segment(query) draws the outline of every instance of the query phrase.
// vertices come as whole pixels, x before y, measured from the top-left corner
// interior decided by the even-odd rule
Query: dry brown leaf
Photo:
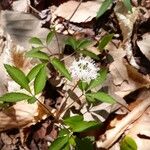
[[[141,51],[147,58],[148,59],[150,60],[150,33],[147,33],[142,36],[142,40],[138,41],[137,40],[137,45],[138,45]]]
[[[141,118],[141,116],[147,109],[150,105],[150,101],[149,94],[150,94],[149,91],[143,101],[136,106],[130,113],[121,120],[116,123],[114,128],[110,129],[105,132],[105,134],[100,137],[99,141],[97,141],[97,147],[100,148],[108,148],[122,135],[129,126],[130,125],[136,121],[140,116]]]
[[[11,11],[1,11],[0,14],[0,24],[3,28],[4,32],[8,33],[11,37],[13,42],[19,45],[24,47],[27,50],[29,50],[31,46],[29,43],[29,39],[32,37],[38,37],[44,41],[49,31],[48,29],[44,28],[41,27],[41,20],[40,20],[32,15],[27,13]],[[55,38],[52,40],[49,46],[50,50],[54,53],[58,53],[59,49],[62,49],[64,45],[64,39],[67,38],[63,35],[59,34],[57,34],[57,36],[59,43],[59,47],[58,44],[57,39]]]
[[[23,12],[27,12],[29,8],[28,5],[29,3],[30,5],[30,0],[16,0],[18,1],[14,1],[12,4],[12,9],[15,11]]]
[[[129,127],[129,129],[126,134],[130,136],[134,139],[137,144],[139,150],[149,150],[150,148],[150,108],[148,108],[141,117],[141,118]]]
[[[133,7],[132,10],[133,12],[132,13],[128,13],[126,8],[123,3],[124,2],[118,2],[114,10],[115,10],[115,13],[119,22],[120,27],[123,35],[124,40],[126,40],[130,39],[130,38],[132,34],[133,26],[138,17],[138,8]]]
[[[95,16],[96,18],[96,15],[100,7],[102,1],[99,2],[99,3],[95,1],[89,1],[85,2],[82,2],[78,9],[73,16],[70,21],[73,22],[78,23],[91,21]],[[67,2],[62,4],[58,7],[54,13],[54,15],[61,17],[67,20],[69,20],[72,15],[76,9],[79,4],[79,2],[75,1],[69,1]]]
[[[6,110],[0,111],[0,131],[2,131],[14,128],[22,128],[27,127],[36,123],[41,120],[46,118],[47,117],[47,113],[41,105],[37,102],[36,102],[33,104],[29,104],[25,101],[21,101],[10,107],[5,109]]]
[[[138,72],[137,70],[130,65],[124,60],[122,59],[121,59],[114,61],[110,66],[110,73],[112,76],[112,81],[114,85],[111,86],[113,92],[114,90],[114,93],[121,97],[123,97],[131,92],[132,92],[142,87],[146,87],[150,85],[150,82],[149,77],[147,77]]]

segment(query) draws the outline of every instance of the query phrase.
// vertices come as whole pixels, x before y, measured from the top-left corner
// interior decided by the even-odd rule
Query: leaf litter
[[[64,48],[63,40],[67,38],[68,34],[73,34],[77,37],[86,37],[92,40],[93,44],[90,45],[90,49],[92,49],[101,56],[109,69],[108,77],[102,87],[98,87],[114,96],[121,105],[117,104],[114,107],[109,104],[101,103],[94,105],[85,104],[85,97],[79,101],[74,101],[74,97],[81,95],[80,90],[76,90],[72,93],[72,98],[68,99],[67,103],[64,103],[63,98],[63,92],[73,88],[69,81],[62,89],[64,82],[59,82],[59,79],[56,80],[56,76],[51,75],[50,79],[54,78],[48,85],[48,89],[52,90],[52,93],[47,92],[43,93],[45,102],[46,102],[48,107],[53,108],[54,113],[65,104],[66,111],[63,115],[68,115],[73,116],[76,111],[79,113],[83,114],[85,120],[90,121],[95,119],[107,125],[110,120],[108,120],[111,114],[115,114],[117,122],[110,128],[106,128],[103,132],[98,134],[99,137],[96,142],[97,147],[104,148],[108,148],[111,150],[118,150],[120,141],[126,135],[132,136],[137,144],[139,150],[149,150],[149,108],[150,103],[149,94],[149,87],[150,83],[148,67],[150,57],[149,54],[149,31],[146,27],[149,23],[149,19],[147,19],[148,6],[146,2],[142,1],[141,5],[136,6],[132,8],[133,13],[128,13],[122,2],[117,2],[115,7],[106,11],[103,16],[106,24],[103,26],[96,26],[95,21],[96,14],[101,5],[101,1],[94,1],[82,2],[73,16],[72,15],[80,3],[76,1],[60,2],[55,6],[55,10],[52,14],[52,18],[49,23],[52,26],[56,25],[56,31],[59,31],[58,39],[52,40],[52,44],[51,48],[55,51],[58,50],[58,45],[57,41],[59,40],[60,49]],[[0,131],[2,131],[0,141],[0,145],[1,149],[14,149],[17,142],[15,141],[19,136],[19,148],[26,149],[48,149],[48,144],[52,142],[57,136],[58,129],[56,125],[53,124],[53,118],[47,116],[47,112],[44,111],[38,103],[30,104],[23,102],[17,102],[17,103],[5,109],[0,111]],[[16,53],[12,50],[13,55],[8,54],[6,51],[6,42],[10,43],[13,42],[13,49],[17,49],[18,44],[28,49],[28,39],[32,36],[37,36],[44,38],[48,30],[41,27],[41,21],[32,15],[32,10],[30,14],[28,8],[26,3],[19,10],[21,12],[17,12],[20,4],[13,2],[13,11],[1,11],[1,15],[3,19],[1,26],[3,33],[3,30],[10,35],[13,41],[8,40],[4,32],[1,36],[1,58],[8,57],[15,65],[16,57],[21,56],[20,48]],[[10,79],[8,77],[3,67],[3,60],[0,64],[3,76],[1,76],[1,86],[0,91],[1,95],[9,90],[9,91],[20,90],[19,86],[15,89],[15,83]],[[96,42],[107,33],[112,33],[112,31],[116,26],[114,26],[114,21],[117,26],[117,32],[112,39],[112,41],[106,47],[104,52],[99,52],[95,45]],[[131,103],[126,98],[135,92],[141,96],[137,99],[136,95],[132,97],[133,101],[133,107],[131,107]],[[29,62],[18,66],[25,72],[25,66],[30,66],[29,65],[34,66],[36,62]],[[24,131],[17,131],[17,134],[13,133],[14,137],[6,131],[13,128],[17,128]],[[113,62],[106,62],[108,56],[105,51],[113,58]],[[58,89],[54,88],[53,81],[60,84]],[[10,8],[10,1],[7,1],[5,8]],[[69,32],[64,32],[64,31],[69,23]],[[98,32],[96,34],[91,24],[96,27]],[[107,14],[110,15],[110,20],[106,18]],[[141,10],[144,10],[146,13],[142,15]],[[73,55],[69,63],[66,59],[67,64],[71,63]],[[122,117],[121,119],[117,120],[118,115]],[[11,141],[9,135],[14,140],[14,142]],[[84,104],[82,108],[80,108],[80,104]],[[21,139],[25,143],[21,145]],[[115,18],[111,15],[115,13]],[[71,105],[71,109],[66,109]],[[49,5],[50,10],[53,6]],[[1,5],[4,7],[4,1]],[[23,60],[24,63],[29,60]],[[125,110],[122,115],[123,108]],[[110,122],[108,126],[112,126]],[[140,131],[141,128],[145,130]],[[6,41],[2,38],[5,37]],[[33,5],[33,3],[28,5]]]

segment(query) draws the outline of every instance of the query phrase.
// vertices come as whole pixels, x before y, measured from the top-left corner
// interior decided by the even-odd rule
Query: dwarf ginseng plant
[[[7,93],[0,97],[0,101],[3,103],[10,102],[8,103],[15,102],[26,100],[30,103],[37,101],[47,109],[47,107],[38,100],[46,84],[46,81],[50,78],[54,70],[57,74],[57,78],[63,81],[64,85],[67,84],[71,84],[71,89],[66,89],[64,95],[64,99],[60,107],[56,111],[56,113],[53,113],[49,110],[49,115],[52,115],[54,119],[54,123],[58,125],[59,127],[58,137],[50,144],[49,150],[63,150],[75,149],[82,150],[80,149],[92,150],[95,141],[94,137],[90,136],[79,138],[77,133],[85,132],[85,131],[101,127],[101,123],[94,120],[90,121],[84,120],[84,115],[80,111],[85,104],[89,106],[92,104],[96,105],[98,103],[106,103],[115,104],[116,100],[98,87],[103,84],[106,79],[108,71],[107,68],[100,67],[100,58],[94,53],[87,49],[91,42],[91,41],[86,39],[82,39],[78,40],[70,36],[65,42],[67,46],[68,45],[72,47],[73,51],[71,54],[66,56],[63,51],[63,50],[58,53],[52,53],[49,47],[50,42],[54,38],[55,34],[55,30],[51,30],[48,34],[44,42],[40,39],[36,37],[31,38],[30,42],[32,45],[32,49],[26,53],[26,56],[38,60],[38,63],[26,74],[18,68],[9,64],[5,64],[6,71],[15,82],[20,85],[20,91],[16,92]],[[109,34],[102,38],[98,45],[98,50],[103,51],[106,45],[112,40],[114,34]],[[78,99],[78,103],[80,106],[77,112],[80,112],[72,115],[69,113],[65,113],[76,103],[77,103],[76,99]],[[65,61],[71,57],[73,61],[68,65],[65,64]],[[68,106],[67,103],[71,98],[72,101]],[[75,92],[78,88],[79,94]],[[54,68],[50,69],[49,65],[50,65]],[[72,95],[76,96],[75,100]],[[45,52],[46,49],[48,53]]]

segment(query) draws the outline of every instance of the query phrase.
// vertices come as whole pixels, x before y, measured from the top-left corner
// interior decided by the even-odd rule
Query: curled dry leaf
[[[96,18],[96,15],[100,7],[102,1],[98,2],[100,3],[94,1],[82,2],[79,7],[75,13],[72,18],[71,17],[72,15],[78,6],[79,4],[79,2],[75,1],[69,1],[67,2],[62,4],[58,7],[54,13],[54,15],[61,17],[72,22],[78,23],[87,22],[91,21],[95,16]],[[72,19],[70,20],[69,20],[70,18]]]
[[[145,76],[140,73],[126,61],[122,59],[119,59],[115,61],[110,65],[110,73],[112,77],[112,81],[114,84],[111,88],[113,89],[114,93],[121,97],[123,97],[131,92],[132,92],[140,88],[144,87],[148,87],[150,84],[149,76]]]
[[[127,9],[126,8],[122,2],[118,2],[115,8],[115,13],[119,22],[119,23],[122,33],[124,40],[130,39],[130,38],[132,34],[133,26],[138,17],[138,8],[133,7],[132,10],[134,12],[130,13],[127,13]]]
[[[150,44],[149,46],[150,40],[150,33],[147,33],[142,36],[142,40],[138,41],[137,40],[137,45],[138,45],[141,51],[147,58],[147,60],[148,58],[150,62]]]
[[[0,25],[1,25],[3,30],[10,35],[13,42],[24,47],[25,49],[29,50],[30,48],[29,39],[32,37],[37,37],[44,41],[49,31],[48,29],[44,28],[41,27],[41,20],[40,20],[32,15],[27,13],[14,11],[1,11],[0,16]],[[59,39],[53,38],[49,46],[51,52],[56,53],[57,53],[60,48],[61,50],[64,45],[64,42],[65,36],[58,34],[57,33],[57,38]],[[57,39],[59,41],[59,45],[58,47]]]
[[[109,148],[125,131],[129,126],[130,125],[134,122],[141,117],[141,116],[147,109],[150,105],[149,91],[147,94],[147,97],[140,103],[126,116],[121,120],[116,123],[114,128],[107,130],[104,135],[102,135],[98,141],[96,143],[98,148]]]
[[[23,101],[21,101],[10,107],[0,112],[0,131],[2,131],[14,128],[22,128],[27,127],[31,125],[33,125],[39,121],[46,118],[47,116],[47,114],[42,106],[37,102],[36,102],[33,104],[28,104],[27,102]]]

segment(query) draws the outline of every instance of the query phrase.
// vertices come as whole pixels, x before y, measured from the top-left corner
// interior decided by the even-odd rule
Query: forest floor
[[[132,0],[132,4],[131,8],[124,5],[123,0],[114,0],[106,9],[103,14],[97,13],[102,5],[102,0],[89,1],[85,0],[81,1],[63,0],[1,0],[0,4],[0,95],[10,92],[14,92],[22,90],[8,75],[9,73],[5,71],[4,64],[9,64],[15,66],[27,74],[31,68],[41,61],[34,59],[24,57],[24,53],[33,48],[29,42],[31,37],[37,37],[44,41],[51,28],[55,28],[55,35],[50,44],[43,52],[49,55],[59,55],[67,68],[75,58],[79,57],[75,50],[76,45],[71,43],[68,38],[73,37],[77,42],[83,39],[91,41],[86,46],[81,53],[91,57],[100,69],[102,78],[99,85],[92,92],[100,91],[105,92],[114,99],[108,98],[108,101],[104,101],[96,103],[85,102],[86,96],[81,95],[82,89],[74,87],[72,82],[67,81],[56,71],[60,69],[48,65],[47,69],[49,74],[45,85],[39,97],[40,100],[32,104],[23,101],[14,103],[2,103],[0,110],[0,150],[48,150],[52,142],[58,138],[59,129],[62,120],[56,123],[55,116],[63,118],[76,114],[83,116],[86,121],[95,121],[102,123],[102,127],[95,129],[90,132],[72,133],[76,137],[82,139],[87,136],[95,137],[91,147],[87,147],[86,142],[81,146],[74,148],[80,150],[84,149],[89,150],[95,149],[124,150],[150,150],[150,63],[150,4],[149,0]],[[129,147],[120,147],[120,144],[123,139],[129,142]],[[124,137],[131,137],[130,142]],[[57,148],[53,150],[66,149],[65,148]],[[68,149],[74,149],[72,145]],[[116,104],[112,103],[115,98]],[[68,76],[64,73],[63,75],[67,78]],[[132,12],[128,11],[132,8]],[[45,61],[42,56],[43,62]],[[69,42],[65,42],[67,39]]]

